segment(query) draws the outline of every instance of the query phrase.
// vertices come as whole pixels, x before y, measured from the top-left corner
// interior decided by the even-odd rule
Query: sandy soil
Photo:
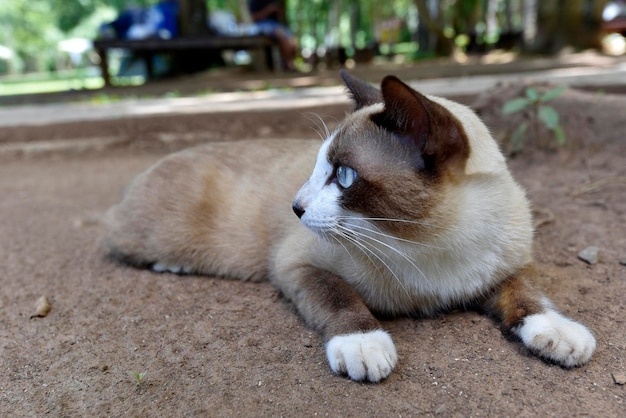
[[[562,115],[569,143],[558,150],[528,148],[510,163],[516,177],[526,188],[537,214],[536,259],[543,272],[540,284],[564,312],[588,325],[598,338],[597,352],[588,365],[568,371],[532,357],[519,343],[505,339],[494,322],[474,313],[455,313],[431,319],[400,319],[382,321],[396,342],[400,360],[397,370],[380,385],[356,383],[330,373],[319,337],[303,325],[291,307],[268,283],[252,284],[204,277],[155,274],[114,263],[102,252],[100,215],[119,198],[123,186],[135,175],[172,150],[209,140],[263,137],[296,138],[316,136],[311,115],[304,111],[258,112],[131,119],[120,121],[0,129],[0,138],[22,139],[24,143],[42,139],[77,140],[62,148],[20,147],[0,153],[0,314],[0,410],[3,416],[433,416],[622,416],[626,410],[626,391],[620,381],[626,372],[626,226],[626,125],[624,96],[569,91],[552,103]],[[471,101],[496,134],[504,140],[519,120],[500,115],[501,103],[520,92],[520,86],[502,86]],[[340,105],[314,109],[332,127],[347,109]],[[591,244],[600,248],[598,263],[590,265],[576,258],[578,252]],[[46,294],[53,308],[45,318],[32,318],[38,297]],[[77,142],[112,137],[120,139],[100,146],[79,147]],[[139,383],[132,373],[147,373]]]

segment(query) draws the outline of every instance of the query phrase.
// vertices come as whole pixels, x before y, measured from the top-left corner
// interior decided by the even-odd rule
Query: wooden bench
[[[152,66],[152,56],[161,53],[177,54],[183,52],[196,51],[209,52],[207,51],[219,52],[223,50],[247,50],[253,53],[253,64],[256,71],[277,70],[281,69],[281,58],[277,43],[268,36],[234,36],[230,37],[222,36],[202,35],[198,36],[179,37],[170,39],[123,40],[121,39],[99,40],[94,41],[94,47],[100,58],[101,73],[107,87],[112,85],[107,54],[110,49],[124,49],[144,58],[146,63],[149,78],[154,76]]]
[[[619,33],[626,37],[626,17],[618,17],[614,19],[609,21],[602,21],[602,28],[605,32],[610,33]]]

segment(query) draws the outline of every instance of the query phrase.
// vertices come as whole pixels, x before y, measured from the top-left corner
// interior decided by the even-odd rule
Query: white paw
[[[546,312],[529,316],[524,319],[523,323],[516,332],[522,341],[530,350],[547,359],[566,367],[580,366],[590,359],[596,347],[596,340],[589,330],[584,326],[552,310],[547,310]]]
[[[330,339],[326,347],[326,353],[331,369],[337,374],[347,374],[350,379],[357,381],[367,380],[371,382],[378,382],[387,377],[396,366],[398,358],[394,344],[389,334],[381,330],[377,330],[364,333],[358,333],[336,336]]]
[[[176,274],[184,273],[187,274],[191,272],[191,269],[185,266],[174,265],[161,262],[158,262],[153,264],[151,268],[155,272],[159,273],[168,272]]]

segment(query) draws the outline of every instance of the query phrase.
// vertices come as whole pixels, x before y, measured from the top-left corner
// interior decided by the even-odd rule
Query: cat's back
[[[172,271],[177,269],[216,275],[226,275],[256,280],[266,276],[266,261],[272,245],[291,223],[299,226],[296,218],[291,212],[291,202],[300,185],[308,178],[320,141],[298,140],[250,140],[212,143],[192,148],[167,156],[139,175],[130,183],[121,202],[109,210],[105,218],[107,229],[105,241],[111,253],[116,257],[138,265],[156,265]]]

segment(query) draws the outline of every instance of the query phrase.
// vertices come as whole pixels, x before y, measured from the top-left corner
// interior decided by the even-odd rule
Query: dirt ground
[[[24,145],[0,151],[0,351],[0,411],[3,416],[488,416],[624,416],[626,409],[625,375],[626,371],[626,96],[569,90],[551,103],[561,115],[567,138],[566,146],[556,149],[527,145],[523,153],[510,161],[514,175],[527,191],[537,215],[535,255],[542,272],[540,285],[564,313],[588,325],[597,337],[598,348],[589,365],[569,370],[545,363],[529,354],[518,342],[508,340],[491,320],[474,313],[459,312],[429,319],[399,318],[382,322],[393,337],[401,360],[395,372],[380,385],[356,383],[330,373],[319,336],[304,326],[291,307],[269,283],[254,284],[203,277],[153,273],[117,264],[106,257],[101,246],[100,215],[119,199],[122,188],[134,176],[170,151],[206,141],[264,137],[291,138],[315,137],[316,113],[332,128],[347,110],[345,105],[298,110],[149,117],[31,127],[0,128],[0,145],[15,141]],[[506,148],[507,138],[522,116],[502,117],[501,105],[524,90],[520,85],[506,85],[464,101],[472,104]],[[578,259],[577,253],[590,245],[599,247],[599,259],[593,266]],[[47,317],[32,317],[38,297],[46,295],[52,308]],[[42,140],[74,140],[60,151],[35,144]],[[132,374],[146,372],[140,382]]]

